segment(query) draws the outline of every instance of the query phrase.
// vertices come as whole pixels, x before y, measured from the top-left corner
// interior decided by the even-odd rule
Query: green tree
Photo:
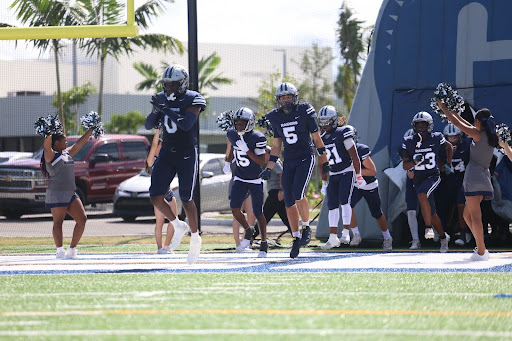
[[[139,127],[144,124],[146,117],[139,111],[130,111],[125,114],[112,114],[110,118],[110,122],[105,125],[105,130],[107,133],[120,134],[136,134]]]
[[[332,88],[332,84],[325,78],[326,68],[328,73],[333,59],[331,47],[320,48],[317,43],[314,43],[311,50],[307,50],[303,55],[300,65],[300,68],[306,76],[306,80],[300,84],[298,86],[300,97],[303,101],[310,102],[317,111],[323,106],[332,103],[333,99],[330,95]]]
[[[77,126],[78,118],[78,105],[85,103],[85,102],[90,95],[97,92],[96,88],[89,82],[87,82],[81,86],[76,86],[72,87],[69,91],[62,92],[61,97],[62,97],[61,102],[62,103],[64,120],[66,129],[65,130],[66,134],[77,134],[79,129]],[[57,94],[54,94],[54,101],[50,104],[57,107],[59,105],[58,98]]]
[[[343,99],[345,108],[349,112],[352,105],[352,101],[355,95],[361,71],[364,50],[363,37],[364,28],[362,26],[362,22],[354,18],[352,10],[343,2],[340,9],[337,32],[337,40],[339,47],[343,65],[338,70],[338,74],[335,87],[336,94]]]
[[[214,52],[208,56],[200,59],[198,63],[198,88],[200,93],[207,98],[206,89],[218,90],[219,85],[232,84],[233,80],[222,76],[222,73],[215,73],[221,61],[221,57]],[[163,61],[161,63],[160,72],[153,66],[143,62],[137,62],[132,65],[144,78],[144,80],[136,85],[136,89],[140,91],[152,89],[156,92],[162,91],[160,83],[163,71],[171,64]]]
[[[69,1],[47,0],[14,0],[9,8],[14,10],[16,14],[16,18],[22,23],[31,27],[46,26],[65,26],[79,25],[81,22],[81,11]],[[43,53],[48,50],[54,51],[57,90],[56,101],[56,106],[58,109],[59,118],[65,130],[65,122],[62,95],[59,66],[59,52],[62,47],[60,39],[37,39],[28,41]],[[3,23],[2,26],[8,26]]]
[[[100,78],[99,91],[98,112],[101,116],[102,110],[104,81],[105,75],[105,64],[107,56],[114,57],[117,61],[122,54],[129,55],[133,54],[136,48],[143,49],[151,49],[164,52],[178,53],[183,54],[184,48],[180,41],[172,37],[161,34],[142,34],[136,37],[101,38],[85,39],[80,40],[80,48],[85,50],[88,56],[96,55],[100,63]],[[119,2],[116,0],[79,0],[83,8],[86,18],[85,23],[89,25],[125,24],[125,15],[125,10],[126,2]],[[150,0],[135,9],[135,23],[143,30],[148,28],[152,20],[164,11],[166,3],[171,3],[175,0]]]

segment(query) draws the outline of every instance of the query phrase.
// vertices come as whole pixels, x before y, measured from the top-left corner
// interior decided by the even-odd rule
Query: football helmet
[[[167,96],[167,99],[173,101],[180,95],[186,92],[189,85],[189,75],[186,69],[180,65],[176,64],[169,66],[164,70],[161,81],[162,87]]]
[[[329,126],[335,130],[338,126],[338,118],[339,118],[337,109],[333,106],[332,105],[328,105],[321,108],[318,114],[317,123],[318,121],[318,126],[321,127]]]
[[[412,128],[410,129],[408,129],[405,133],[403,137],[405,138],[411,136],[415,135],[414,134],[414,132]]]
[[[414,115],[413,119],[411,123],[414,132],[417,133],[416,124],[420,122],[427,122],[428,126],[427,127],[427,133],[431,133],[433,129],[433,120],[432,116],[428,113],[424,111],[421,111]]]
[[[247,122],[245,128],[241,131],[237,131],[238,132],[242,132],[246,133],[251,131],[253,130],[256,123],[256,120],[255,115],[252,110],[246,107],[242,107],[236,111],[235,112],[233,116],[233,125],[236,131],[236,120],[243,120]]]
[[[277,87],[275,94],[275,98],[279,109],[284,109],[288,111],[292,111],[299,102],[298,97],[299,92],[293,84],[286,82],[281,84]],[[280,97],[285,95],[293,95],[293,98],[291,103],[288,102],[284,103],[281,102]]]
[[[345,125],[345,127],[351,130],[352,130],[353,134],[353,139],[355,143],[358,143],[358,136],[356,128],[351,125]]]
[[[450,123],[446,125],[443,131],[443,135],[448,136],[460,136],[462,135],[462,131],[452,123]]]

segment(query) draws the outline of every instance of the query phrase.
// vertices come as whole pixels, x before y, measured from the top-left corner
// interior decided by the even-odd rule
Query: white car
[[[224,158],[224,154],[204,153],[200,153],[200,180],[201,212],[212,212],[231,211],[228,197],[229,183],[231,179],[231,175],[227,175],[223,173]],[[149,190],[151,183],[151,178],[149,174],[143,171],[138,174],[122,182],[117,188],[113,198],[113,211],[114,215],[122,217],[124,221],[133,221],[139,216],[154,216],[153,206],[150,202],[149,195]],[[172,181],[170,186],[178,203],[178,212],[181,212],[181,202],[179,196],[179,182],[176,176]]]
[[[24,152],[10,151],[6,151],[4,152],[0,152],[0,163],[18,160],[31,158],[33,156],[33,152]]]

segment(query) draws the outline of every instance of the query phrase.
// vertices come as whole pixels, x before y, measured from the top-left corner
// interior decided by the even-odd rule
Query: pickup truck
[[[89,139],[83,148],[73,157],[75,165],[75,172],[76,192],[85,205],[97,203],[112,202],[112,198],[117,187],[121,182],[139,173],[144,167],[147,150],[149,143],[146,137],[131,135],[104,135],[96,139]],[[24,214],[50,212],[44,206],[46,188],[49,180],[41,175],[40,164],[42,149],[31,158],[0,164],[0,215],[4,215],[9,219],[18,219]],[[68,147],[72,145],[80,136],[68,136]]]

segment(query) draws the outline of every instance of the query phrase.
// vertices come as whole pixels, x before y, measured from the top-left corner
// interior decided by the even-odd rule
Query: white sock
[[[304,226],[309,226],[310,224],[310,220],[306,221],[301,221],[301,225]]]
[[[297,232],[292,232],[292,236],[295,238],[296,237],[300,237],[300,235],[299,231],[295,231]]]
[[[179,221],[178,217],[177,216],[174,220],[170,221],[173,226],[177,226],[177,225]]]
[[[57,252],[63,252],[64,251],[64,247],[62,246],[57,248]]]
[[[335,233],[330,233],[329,238],[330,241],[333,241],[337,239],[337,234]]]
[[[194,233],[191,233],[191,238],[199,238],[199,231],[198,231]]]
[[[411,210],[407,211],[408,222],[411,234],[413,240],[419,240],[418,231],[418,224],[416,216],[416,210]]]
[[[344,228],[342,232],[342,236],[345,236],[349,235],[349,230]]]
[[[384,239],[389,240],[387,239],[391,239],[391,235],[390,234],[389,229],[385,231],[382,231],[382,233],[384,237]]]
[[[357,226],[352,228],[351,229],[354,235],[355,234],[359,234],[359,231]]]
[[[75,250],[75,248],[73,248],[69,247],[68,250],[70,252]]]

